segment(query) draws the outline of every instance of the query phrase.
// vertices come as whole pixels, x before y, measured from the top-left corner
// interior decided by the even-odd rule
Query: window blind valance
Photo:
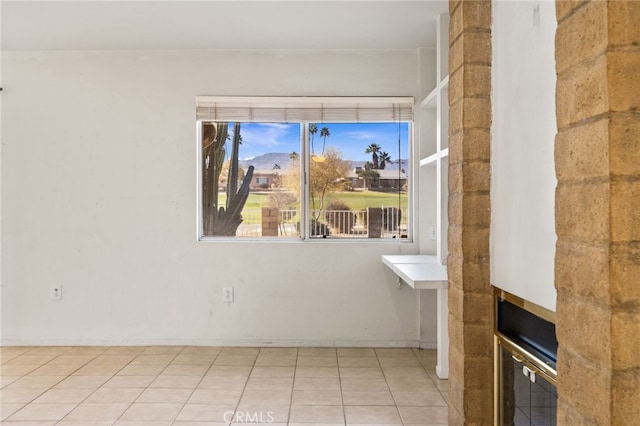
[[[380,122],[413,121],[413,97],[232,97],[198,96],[196,100],[196,110],[197,120],[216,121],[287,122]]]

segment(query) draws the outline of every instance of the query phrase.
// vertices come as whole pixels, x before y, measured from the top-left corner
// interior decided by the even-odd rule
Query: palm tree
[[[391,163],[391,158],[388,152],[381,152],[379,156],[380,165],[379,163],[379,165],[381,170],[384,170],[385,168],[387,163]]]
[[[309,130],[311,146],[311,151],[313,155],[314,151],[314,143],[313,145],[314,140],[314,136],[317,132],[318,131],[317,126],[315,123],[310,123],[309,126]]]
[[[367,190],[370,186],[376,179],[380,177],[379,173],[373,169],[373,164],[367,161],[362,168],[357,173],[358,177],[364,180],[364,189]]]
[[[366,148],[365,153],[371,153],[372,155],[372,168],[375,169],[379,169],[379,161],[378,152],[382,151],[381,150],[381,147],[377,144],[376,143],[372,143]]]
[[[328,127],[323,127],[320,132],[320,135],[323,139],[323,148],[322,153],[324,153],[325,149],[326,138],[330,136],[330,133]]]

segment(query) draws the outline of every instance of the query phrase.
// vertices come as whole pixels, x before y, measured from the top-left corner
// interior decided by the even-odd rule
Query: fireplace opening
[[[556,384],[557,380],[556,364],[557,356],[557,343],[553,313],[502,291],[498,291],[496,301],[495,342],[495,369],[496,423],[502,426],[518,426],[533,425],[556,426],[557,400]]]

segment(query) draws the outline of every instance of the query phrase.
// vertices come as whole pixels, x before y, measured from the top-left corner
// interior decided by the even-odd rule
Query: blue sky
[[[398,123],[317,123],[318,130],[314,138],[314,146],[316,154],[321,154],[322,150],[323,140],[320,136],[320,130],[324,127],[329,128],[330,136],[326,138],[326,147],[335,147],[341,151],[343,159],[355,161],[371,160],[371,154],[365,154],[366,147],[372,143],[377,143],[384,151],[388,152],[394,162],[398,157]],[[249,159],[265,153],[284,152],[300,152],[300,124],[273,123],[242,123],[241,132],[243,140],[240,150],[240,159]],[[401,145],[401,155],[404,159],[408,158],[408,123],[400,123]],[[233,130],[232,125],[228,129]]]

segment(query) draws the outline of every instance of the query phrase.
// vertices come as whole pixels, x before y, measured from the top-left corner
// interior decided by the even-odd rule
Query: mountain
[[[245,169],[252,164],[257,170],[272,170],[276,164],[280,166],[281,169],[285,169],[289,167],[290,163],[290,153],[266,153],[250,159],[240,161],[240,167]],[[398,162],[387,163],[386,170],[398,170]],[[366,161],[357,161],[351,161],[352,168],[363,167]],[[408,161],[404,158],[402,161],[402,167],[407,173],[409,170]]]
[[[273,169],[276,164],[280,166],[280,168],[284,169],[288,167],[290,163],[290,153],[267,153],[255,157],[251,159],[243,160],[239,162],[241,167],[245,169],[252,164],[257,170],[266,170]]]

